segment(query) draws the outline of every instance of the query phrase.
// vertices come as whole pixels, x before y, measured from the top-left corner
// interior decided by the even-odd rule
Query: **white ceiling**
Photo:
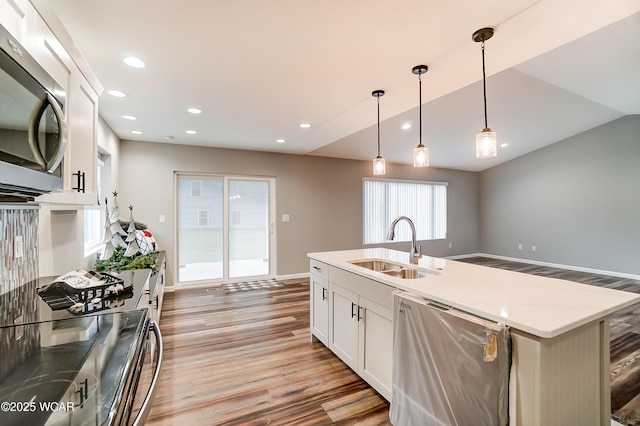
[[[479,171],[625,115],[640,113],[640,0],[488,0],[484,1],[454,0],[348,0],[240,0],[232,1],[210,0],[155,1],[149,0],[50,0],[53,7],[106,89],[119,89],[130,95],[122,100],[103,94],[100,100],[100,114],[121,139],[139,140],[370,160],[376,156],[376,100],[370,93],[377,88],[387,92],[380,100],[382,154],[388,162],[411,163],[411,149],[418,144],[418,79],[410,70],[417,64],[429,65],[429,72],[423,76],[423,143],[431,149],[431,166]],[[471,38],[473,31],[486,26],[495,27],[495,36],[486,42],[488,124],[498,135],[499,143],[509,142],[494,159],[475,159],[474,137],[483,127],[481,50]],[[121,61],[132,54],[148,64],[144,69],[132,69]],[[204,111],[196,117],[185,111],[191,105]],[[297,124],[307,121],[313,124],[310,129],[300,129]],[[139,117],[133,122],[122,118],[123,113]],[[401,124],[412,122],[412,129],[402,131]],[[189,128],[199,132],[195,135],[184,134]],[[141,130],[143,135],[132,135],[130,130]],[[280,138],[287,139],[283,145],[274,141]]]

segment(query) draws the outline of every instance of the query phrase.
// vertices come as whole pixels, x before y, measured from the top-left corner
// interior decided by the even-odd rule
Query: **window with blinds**
[[[386,238],[389,227],[393,220],[399,216],[406,216],[413,221],[416,229],[417,240],[424,240],[445,239],[447,230],[447,183],[439,182],[424,182],[374,179],[363,179],[363,244],[376,244],[388,242]],[[395,241],[411,241],[411,230],[409,224],[400,222],[396,225]]]

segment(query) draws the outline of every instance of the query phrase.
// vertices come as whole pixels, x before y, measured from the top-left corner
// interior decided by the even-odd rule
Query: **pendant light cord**
[[[484,109],[484,115],[485,127],[484,125],[485,130],[488,129],[487,110],[487,101],[486,88],[485,65],[485,44],[484,39],[481,43],[482,61],[483,86]]]
[[[377,125],[378,139],[377,144],[378,142],[378,159],[380,156],[380,110],[379,105],[380,101],[380,97],[378,94],[377,99]]]
[[[418,72],[419,84],[419,116],[420,114],[419,121],[419,146],[423,146],[422,139],[422,87],[421,89],[422,83],[421,76],[422,72]]]

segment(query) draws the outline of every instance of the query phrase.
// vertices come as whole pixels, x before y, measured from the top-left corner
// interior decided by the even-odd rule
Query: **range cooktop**
[[[136,309],[137,302],[151,273],[150,268],[110,274],[122,280],[123,289],[117,293],[104,293],[91,290],[85,291],[71,291],[65,287],[54,286],[43,292],[42,289],[47,287],[57,276],[41,277],[25,284],[16,290],[0,295],[0,304],[3,308],[0,317],[0,327],[12,326],[16,325],[69,318],[103,312],[122,312]]]

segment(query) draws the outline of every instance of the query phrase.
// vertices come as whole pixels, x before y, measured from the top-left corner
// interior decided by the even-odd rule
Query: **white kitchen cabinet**
[[[331,283],[329,289],[330,308],[329,313],[330,317],[329,348],[353,370],[358,372],[359,321],[359,316],[358,295],[336,284]]]
[[[0,24],[13,36],[14,36],[19,43],[24,45],[27,32],[27,8],[31,6],[27,0],[0,0]],[[2,42],[7,43],[4,39]]]
[[[13,35],[21,46],[55,81],[64,92],[64,108],[68,132],[67,139],[68,143],[62,165],[64,183],[62,192],[46,194],[37,198],[37,202],[46,203],[92,205],[96,203],[96,184],[98,119],[98,98],[103,89],[99,82],[82,56],[57,17],[50,4],[45,0],[0,0],[0,22]]]
[[[64,187],[62,192],[45,194],[37,198],[37,202],[89,205],[96,204],[97,175],[98,97],[97,93],[78,70],[76,66],[72,64],[72,69],[69,78],[69,89],[67,93],[65,112],[67,118],[68,134],[68,143],[63,162]]]
[[[328,337],[329,323],[329,312],[328,275],[328,266],[317,261],[311,260],[310,264],[311,268],[310,279],[310,322],[312,341],[321,341],[325,346],[329,345]]]
[[[329,348],[344,362],[366,381],[387,400],[391,399],[392,351],[393,339],[393,287],[330,266],[329,271]]]
[[[96,204],[97,145],[98,123],[98,95],[80,72],[76,71],[71,74],[69,93],[67,104],[67,112],[69,131],[69,143],[64,162],[64,191],[70,191],[76,194],[76,201],[81,204]]]
[[[360,322],[358,362],[359,368],[359,375],[388,400],[391,399],[393,355],[393,311],[361,296],[359,302],[362,318]]]
[[[513,350],[512,355],[514,376],[510,389],[510,393],[515,415],[514,424],[535,426],[576,424],[587,426],[610,425],[611,402],[610,397],[609,324],[606,318],[585,325],[554,338],[544,339],[515,329],[511,331]]]
[[[74,64],[69,54],[65,49],[47,24],[33,6],[27,2],[26,12],[27,14],[27,30],[23,44],[27,51],[35,60],[55,81],[65,92],[65,98],[67,98],[72,70]]]

